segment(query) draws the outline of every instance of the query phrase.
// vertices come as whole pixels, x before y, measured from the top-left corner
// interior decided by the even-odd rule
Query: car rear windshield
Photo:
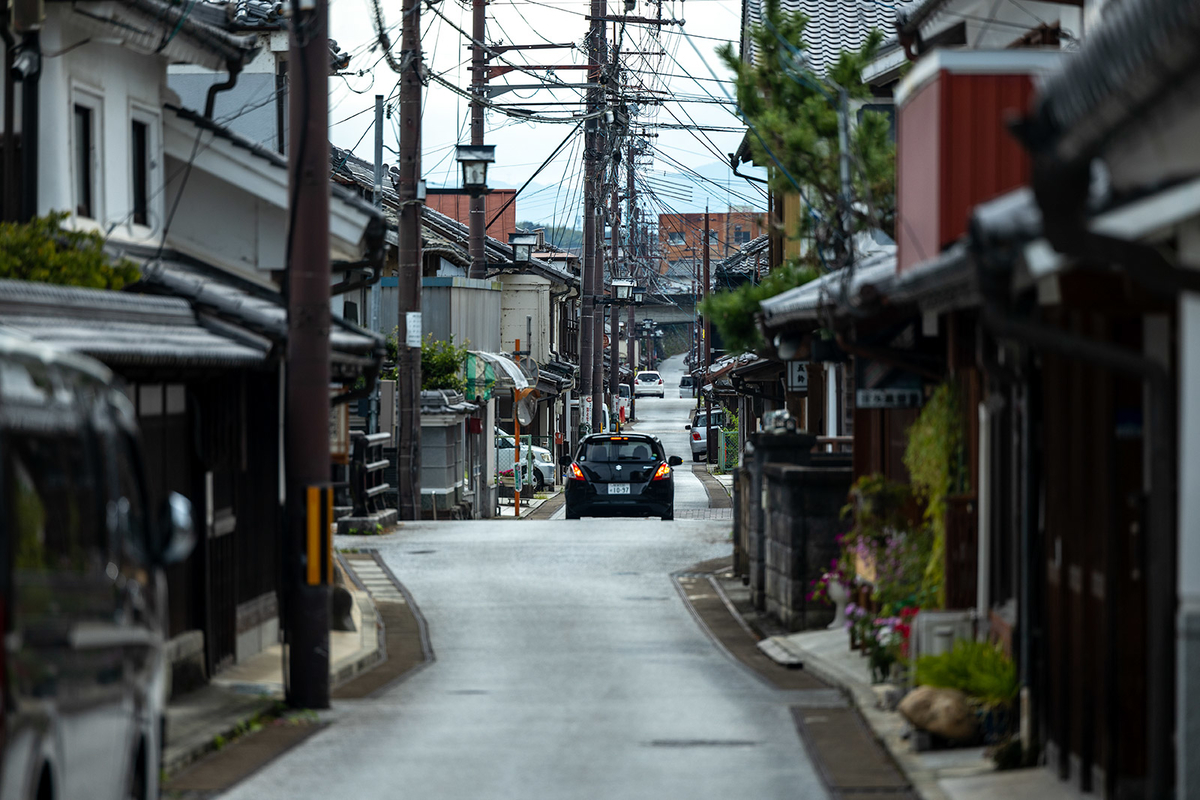
[[[693,385],[694,379],[690,376],[683,376],[680,382],[680,386],[689,386]]]
[[[641,461],[656,460],[660,458],[653,443],[647,440],[617,439],[585,444],[584,448],[583,461],[609,463],[621,461]]]
[[[619,384],[619,397],[630,397],[630,390],[628,386],[624,384]]]
[[[654,372],[643,372],[638,375],[638,381],[656,381],[660,380],[659,374]]]

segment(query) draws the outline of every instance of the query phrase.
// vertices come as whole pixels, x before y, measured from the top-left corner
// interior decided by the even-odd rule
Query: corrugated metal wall
[[[470,349],[498,353],[500,346],[500,317],[501,297],[500,284],[489,281],[460,278],[424,278],[422,294],[422,313],[423,333],[445,341],[453,335],[455,343],[469,343]],[[381,327],[384,333],[389,334],[398,326],[398,287],[396,278],[383,278],[382,285]]]

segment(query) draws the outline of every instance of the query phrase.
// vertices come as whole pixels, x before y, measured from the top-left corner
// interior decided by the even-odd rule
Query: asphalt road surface
[[[826,794],[800,743],[784,697],[729,659],[700,629],[674,588],[669,574],[700,561],[728,555],[729,522],[582,519],[408,523],[395,535],[337,542],[375,547],[411,592],[428,622],[436,661],[376,699],[335,702],[332,725],[234,789],[227,797],[248,800],[314,798],[412,798],[421,800],[602,798],[616,800],[683,798],[824,798]],[[677,398],[681,358],[665,364],[666,399],[638,399],[638,430],[659,434],[671,454],[687,456],[686,414],[695,401]],[[677,470],[676,510],[707,507],[705,490],[687,467]]]

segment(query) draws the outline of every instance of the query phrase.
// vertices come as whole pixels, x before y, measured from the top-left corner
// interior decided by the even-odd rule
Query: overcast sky
[[[722,161],[740,143],[742,126],[732,113],[710,99],[724,99],[733,86],[712,80],[731,77],[713,51],[723,40],[732,40],[736,49],[740,26],[740,0],[677,0],[662,3],[662,17],[686,20],[685,26],[664,26],[659,34],[650,26],[626,25],[623,51],[641,51],[652,55],[630,55],[624,60],[646,87],[673,97],[704,99],[710,102],[672,102],[662,107],[643,105],[637,119],[641,123],[691,124],[735,128],[740,132],[691,133],[683,130],[652,129],[656,151],[639,192],[654,188],[655,199],[642,204],[654,214],[670,210],[702,212],[707,201],[715,212],[728,204],[766,207],[762,192],[731,173]],[[331,81],[331,141],[339,147],[352,147],[361,158],[373,159],[372,111],[377,92],[394,101],[397,76],[388,67],[375,43],[371,0],[331,0],[330,34],[352,57],[349,76]],[[491,0],[488,4],[488,40],[490,44],[574,43],[573,49],[511,52],[504,57],[517,64],[586,64],[582,47],[587,28],[588,0]],[[575,124],[517,121],[495,111],[486,112],[486,143],[496,145],[496,162],[489,170],[489,184],[498,188],[519,188],[570,132]],[[454,156],[454,144],[469,141],[468,100],[432,80],[424,98],[423,170],[429,186],[457,187],[460,179]],[[578,135],[517,199],[518,219],[575,226],[579,215],[582,135]],[[426,65],[453,85],[465,88],[470,84],[468,39],[453,26],[471,31],[470,1],[442,0],[433,8],[422,7],[422,42]],[[576,90],[519,90],[495,96],[496,103],[569,101],[583,98]],[[399,52],[400,3],[391,0],[382,6],[395,54]],[[559,118],[583,111],[580,105],[529,108]],[[514,71],[491,82],[521,84],[536,83],[536,76]],[[398,118],[394,112],[385,129],[385,147],[397,147]],[[560,70],[554,76],[564,83],[582,83],[586,74],[581,70]],[[634,15],[657,16],[657,7],[646,0],[637,0]],[[680,164],[698,171],[713,182],[685,176]],[[395,163],[395,154],[385,151],[385,162]],[[620,13],[620,3],[612,3],[609,13]]]

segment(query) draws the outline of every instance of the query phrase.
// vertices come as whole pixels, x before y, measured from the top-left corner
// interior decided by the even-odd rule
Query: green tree
[[[805,254],[784,264],[758,282],[711,295],[700,306],[701,313],[715,325],[729,353],[760,351],[765,345],[755,323],[762,301],[844,265],[850,249],[841,227],[844,205],[841,191],[838,122],[840,90],[845,90],[852,116],[856,102],[871,99],[870,89],[862,82],[862,70],[877,51],[883,35],[874,30],[858,51],[844,51],[825,77],[814,75],[806,64],[804,35],[808,20],[802,13],[781,12],[778,0],[767,0],[763,23],[750,30],[757,47],[756,63],[741,62],[730,44],[716,50],[736,77],[738,106],[754,132],[748,138],[756,163],[769,164],[769,183],[776,194],[795,194],[800,186],[805,211],[798,220],[784,220],[786,234],[806,242]],[[875,228],[891,235],[894,227],[895,191],[894,147],[890,140],[890,120],[882,113],[863,111],[850,127],[851,205],[848,216],[852,233]]]
[[[699,304],[700,313],[716,327],[727,352],[732,353],[756,352],[764,348],[765,344],[755,321],[755,316],[760,310],[761,301],[814,279],[820,274],[814,267],[801,265],[798,261],[789,261],[767,274],[757,283],[746,283],[734,289],[712,293]]]
[[[801,260],[811,266],[831,269],[842,265],[848,249],[841,228],[843,211],[838,133],[839,91],[846,91],[851,118],[850,141],[852,200],[849,216],[852,232],[875,228],[892,235],[894,227],[895,189],[894,145],[890,141],[890,119],[883,113],[864,111],[855,115],[856,101],[869,101],[872,92],[862,80],[862,71],[876,53],[883,37],[879,31],[872,31],[858,51],[843,51],[824,77],[816,75],[807,64],[805,35],[808,19],[801,13],[780,11],[778,0],[767,0],[762,24],[750,30],[758,52],[755,63],[742,62],[729,44],[716,51],[736,76],[737,98],[742,115],[754,132],[747,138],[756,163],[769,164],[769,184],[776,193],[795,193],[799,184],[806,209],[800,220],[786,220],[787,234],[805,238],[813,245]]]
[[[113,261],[103,251],[104,239],[98,233],[74,231],[61,226],[68,215],[61,212],[35,218],[27,223],[0,223],[0,278],[91,288],[118,290],[141,277],[136,265],[126,260]]]
[[[422,390],[448,389],[462,393],[466,390],[466,386],[463,368],[468,352],[468,346],[455,346],[452,336],[449,341],[435,339],[431,333],[425,337],[421,352]]]

